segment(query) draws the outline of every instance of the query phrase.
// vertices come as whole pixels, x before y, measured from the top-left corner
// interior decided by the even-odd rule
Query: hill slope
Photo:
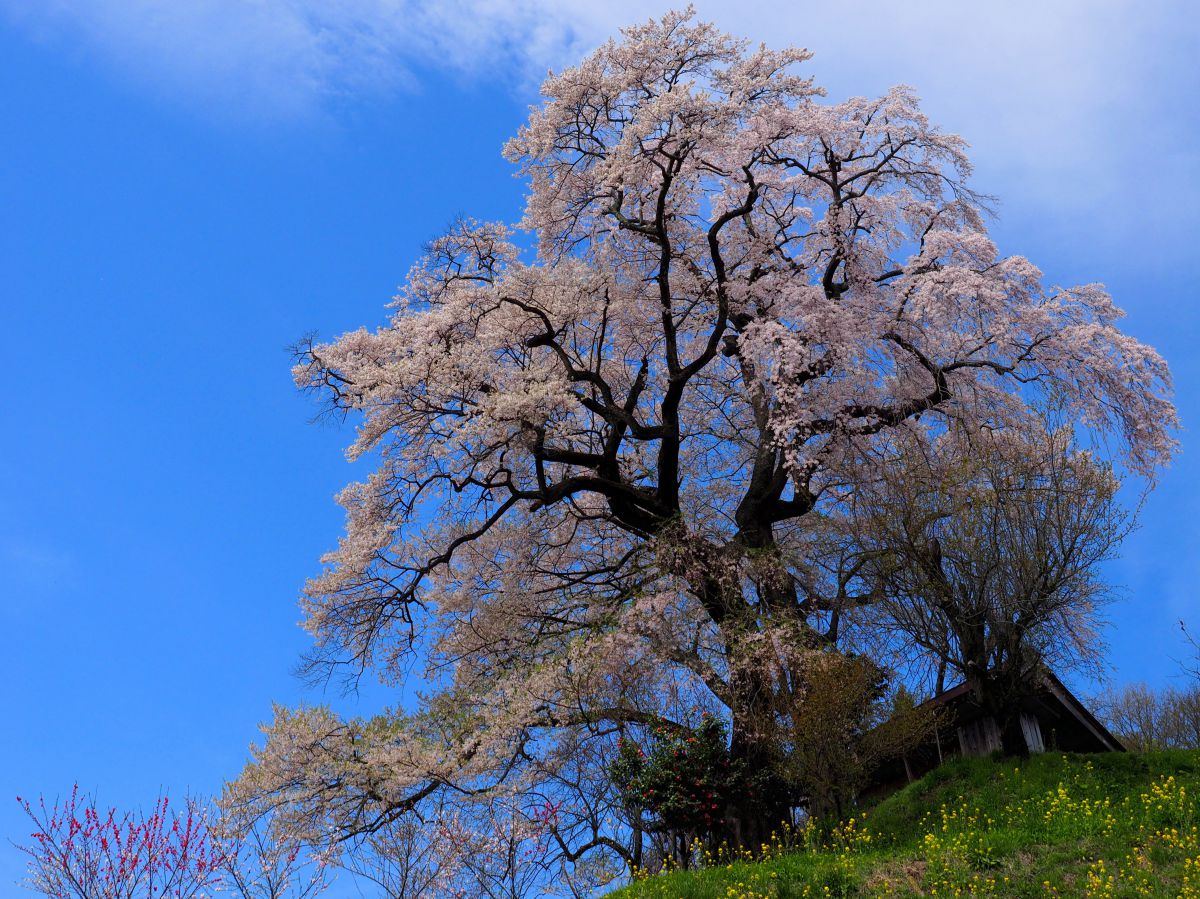
[[[1200,899],[1200,751],[1149,754],[1041,755],[1021,763],[985,759],[955,760],[939,769],[822,838],[813,830],[782,839],[769,850],[769,859],[755,863],[711,859],[707,869],[646,878],[612,895],[612,899],[781,899],[841,896],[978,896],[1181,897]]]

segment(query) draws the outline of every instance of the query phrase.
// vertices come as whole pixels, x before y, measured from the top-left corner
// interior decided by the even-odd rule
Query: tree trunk
[[[790,821],[792,803],[785,784],[777,772],[777,752],[774,716],[771,702],[773,685],[759,668],[741,672],[734,680],[735,692],[739,707],[734,709],[730,752],[733,763],[739,766],[753,785],[729,812],[737,824],[732,830],[732,842],[739,848],[756,852],[782,824]]]
[[[1030,752],[1020,721],[1021,696],[1025,693],[1021,688],[996,677],[987,675],[970,679],[972,689],[983,713],[993,718],[1000,733],[1001,751],[1005,757],[1027,758]]]

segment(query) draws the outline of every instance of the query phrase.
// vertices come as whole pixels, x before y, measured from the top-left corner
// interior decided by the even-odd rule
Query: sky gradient
[[[316,409],[290,386],[288,346],[310,331],[326,336],[376,323],[422,244],[458,215],[515,221],[524,189],[498,151],[537,99],[538,74],[571,61],[647,10],[642,4],[460,2],[424,7],[386,0],[341,1],[0,0],[0,324],[11,374],[0,436],[0,704],[10,725],[0,750],[0,838],[26,833],[12,795],[65,792],[76,781],[109,803],[148,805],[160,788],[211,794],[238,771],[272,702],[328,701],[367,713],[396,698],[369,684],[358,699],[306,687],[290,674],[307,641],[298,627],[297,591],[341,532],[335,490],[362,473],[341,457],[348,433],[309,422]],[[1200,416],[1200,312],[1194,276],[1200,202],[1200,33],[1185,3],[1061,3],[932,4],[863,3],[831,14],[826,5],[790,4],[782,18],[767,3],[697,4],[701,14],[750,39],[805,45],[816,53],[807,70],[837,98],[911,83],[934,121],[972,142],[976,189],[1001,198],[992,233],[1003,252],[1027,255],[1057,284],[1103,281],[1128,313],[1124,329],[1157,348],[1172,366],[1185,430]],[[1108,573],[1127,598],[1110,610],[1114,680],[1169,683],[1186,651],[1175,626],[1181,616],[1200,626],[1199,468],[1187,429],[1182,453],[1144,505],[1139,529]],[[0,843],[0,885],[21,877],[20,857]]]

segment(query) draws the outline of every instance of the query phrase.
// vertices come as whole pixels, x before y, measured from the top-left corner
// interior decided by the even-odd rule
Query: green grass
[[[611,895],[611,899],[780,899],[835,896],[1158,897],[1200,899],[1200,751],[1147,754],[1041,755],[1023,762],[970,759],[950,762],[824,837],[813,830],[784,839],[794,848],[775,845],[763,861],[711,861],[704,870],[647,877]]]

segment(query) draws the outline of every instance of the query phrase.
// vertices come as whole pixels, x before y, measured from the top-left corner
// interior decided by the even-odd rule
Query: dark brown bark
[[[779,747],[775,737],[773,685],[760,667],[748,667],[737,674],[733,683],[736,706],[733,710],[730,753],[733,764],[740,766],[754,787],[728,812],[736,824],[733,829],[737,848],[757,851],[783,823],[791,819],[792,797],[778,772],[779,766]]]

